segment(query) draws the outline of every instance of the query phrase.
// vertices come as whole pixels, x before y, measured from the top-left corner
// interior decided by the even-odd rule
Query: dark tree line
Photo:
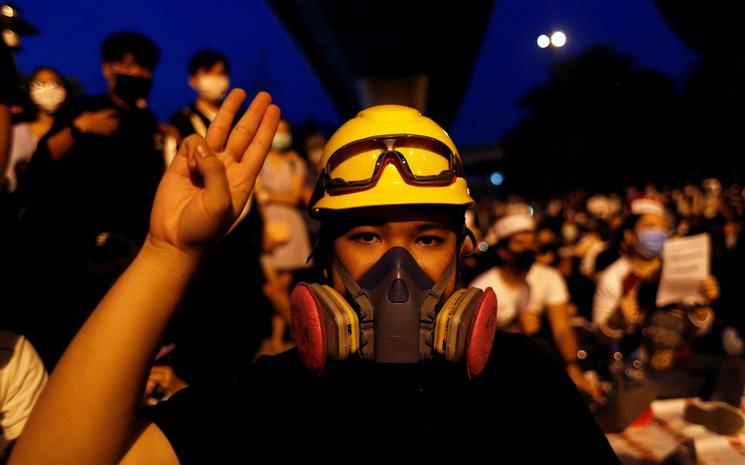
[[[706,55],[693,68],[683,89],[676,90],[672,79],[659,72],[636,66],[632,59],[605,46],[599,46],[557,62],[552,69],[548,83],[529,91],[518,103],[529,112],[506,136],[502,144],[507,157],[505,166],[511,186],[527,193],[560,192],[579,187],[602,192],[649,181],[675,184],[715,176],[727,181],[742,181],[745,162],[745,61],[727,57]]]

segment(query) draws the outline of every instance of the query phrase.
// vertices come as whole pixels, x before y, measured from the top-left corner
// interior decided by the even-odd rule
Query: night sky
[[[331,102],[309,65],[268,5],[263,1],[127,0],[123,2],[102,1],[16,0],[25,17],[40,29],[41,35],[24,38],[18,62],[22,72],[27,73],[40,65],[50,65],[82,83],[85,94],[105,93],[105,83],[101,75],[100,44],[111,32],[130,30],[144,33],[157,43],[162,53],[161,64],[156,68],[151,107],[162,120],[192,99],[192,93],[186,82],[187,76],[186,64],[190,56],[201,48],[208,47],[224,52],[231,61],[233,84],[251,90],[268,89],[292,124],[314,119],[322,124],[338,125],[339,121]],[[457,144],[464,146],[495,143],[522,117],[516,101],[526,91],[546,81],[551,63],[563,55],[578,53],[592,45],[607,44],[622,53],[630,55],[638,66],[653,68],[674,78],[679,85],[684,81],[688,68],[699,58],[674,35],[650,0],[629,0],[618,2],[567,0],[497,0],[471,83],[450,132]],[[535,39],[542,33],[550,34],[555,29],[566,31],[569,43],[562,49],[539,49]],[[442,51],[442,66],[448,66],[447,52]],[[463,6],[468,2],[452,2]]]

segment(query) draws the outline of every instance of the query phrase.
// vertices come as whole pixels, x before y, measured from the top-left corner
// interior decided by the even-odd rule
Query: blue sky
[[[310,66],[264,0],[206,2],[193,0],[174,1],[130,0],[123,2],[80,0],[74,1],[26,0],[17,2],[27,19],[39,27],[41,35],[25,38],[18,59],[20,70],[27,72],[40,65],[51,65],[82,83],[87,94],[104,93],[105,85],[100,70],[100,44],[111,32],[129,30],[141,32],[152,38],[161,48],[162,60],[156,71],[151,107],[162,120],[191,100],[192,94],[186,83],[186,64],[190,56],[201,48],[210,47],[224,52],[231,59],[233,83],[250,89],[268,88],[293,124],[312,118],[323,124],[337,125],[339,121],[332,104]],[[638,65],[663,71],[682,84],[689,66],[699,58],[686,48],[667,26],[651,0],[628,0],[621,2],[566,0],[497,0],[469,87],[450,132],[457,144],[465,146],[498,142],[522,115],[515,101],[530,88],[546,82],[550,65],[564,54],[577,53],[593,45],[607,44],[632,57]],[[565,49],[538,49],[536,37],[561,28],[569,36]],[[447,66],[447,55],[443,50],[442,65]]]

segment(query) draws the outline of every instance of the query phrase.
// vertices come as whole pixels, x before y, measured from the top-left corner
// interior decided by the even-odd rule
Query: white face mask
[[[279,132],[275,134],[272,143],[272,149],[279,151],[283,151],[289,149],[292,145],[292,135],[288,133],[279,133]]]
[[[60,86],[43,86],[45,87],[34,88],[30,90],[30,95],[31,99],[39,108],[48,113],[54,113],[59,107],[65,99],[66,95],[66,91],[64,87]]]
[[[196,79],[196,90],[200,97],[201,98],[209,102],[214,103],[221,101],[224,97],[230,85],[230,81],[228,77],[224,75],[204,75]]]

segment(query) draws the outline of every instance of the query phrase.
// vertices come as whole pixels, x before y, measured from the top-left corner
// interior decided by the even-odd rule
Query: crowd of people
[[[368,108],[333,134],[293,130],[266,93],[259,93],[242,116],[243,91],[231,91],[229,58],[205,48],[191,57],[185,76],[196,97],[165,122],[159,122],[147,105],[161,52],[141,33],[116,33],[101,45],[102,68],[108,91],[102,96],[76,95],[59,71],[42,64],[17,83],[9,48],[3,46],[0,115],[9,142],[0,151],[0,239],[2,245],[0,335],[0,455],[12,463],[206,463],[285,443],[284,425],[294,417],[304,424],[289,435],[300,444],[318,443],[329,432],[312,424],[324,418],[348,417],[334,438],[345,451],[358,438],[389,441],[380,456],[400,446],[412,454],[418,440],[466,439],[475,455],[498,439],[501,453],[511,449],[528,461],[569,457],[573,463],[617,463],[597,421],[606,432],[625,427],[656,398],[697,397],[685,417],[722,434],[733,434],[744,426],[739,410],[745,385],[745,324],[740,266],[744,249],[745,188],[713,178],[672,187],[650,184],[600,193],[577,191],[533,200],[502,192],[476,200],[470,197],[459,151],[444,130],[414,109],[392,105]],[[707,272],[680,301],[658,304],[667,240],[703,234],[708,244]],[[528,447],[538,416],[547,428],[545,449]],[[628,419],[609,413],[613,401],[635,398]],[[617,395],[634,389],[646,393],[634,398]],[[438,456],[432,447],[418,454]]]
[[[697,397],[711,401],[704,407],[692,405],[691,412],[700,407],[716,411],[717,420],[709,419],[708,427],[729,434],[743,427],[739,409],[745,383],[745,366],[743,362],[743,319],[739,310],[742,301],[741,274],[738,264],[743,254],[742,232],[743,188],[737,184],[723,187],[718,179],[705,179],[700,186],[689,183],[678,188],[658,189],[654,184],[621,192],[590,195],[578,190],[566,196],[528,204],[518,198],[490,199],[477,205],[473,217],[474,227],[481,235],[483,252],[472,259],[467,274],[475,277],[470,285],[493,287],[501,297],[500,324],[506,331],[517,331],[539,338],[565,365],[576,386],[595,400],[600,411],[609,395],[631,388],[650,389],[652,394],[638,396],[637,416],[655,398]],[[657,303],[663,268],[663,250],[667,239],[703,237],[710,251],[700,255],[708,274],[688,283],[686,291],[677,301]],[[626,416],[624,426],[635,418]],[[691,420],[702,416],[689,413]]]

